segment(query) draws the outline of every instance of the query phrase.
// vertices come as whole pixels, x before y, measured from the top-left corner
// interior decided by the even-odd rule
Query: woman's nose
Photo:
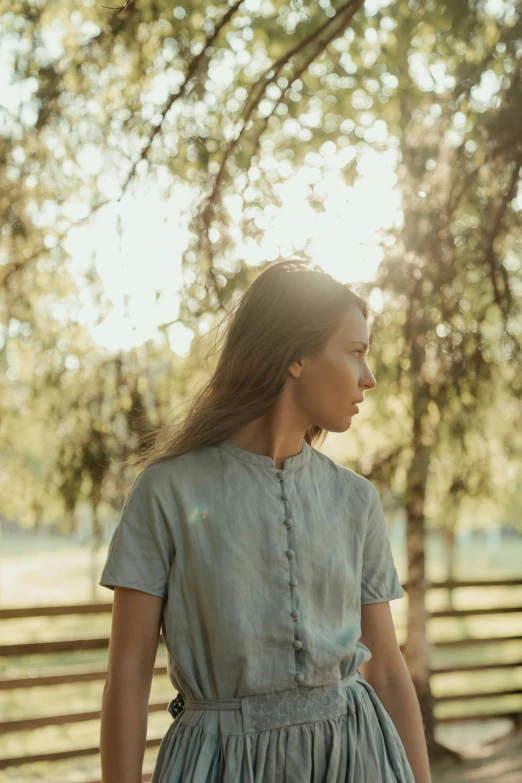
[[[366,389],[370,390],[376,387],[376,380],[372,373],[369,370],[368,373],[365,377],[363,381],[363,384]]]

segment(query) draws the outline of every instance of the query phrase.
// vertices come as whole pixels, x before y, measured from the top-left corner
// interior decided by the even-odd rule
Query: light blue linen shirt
[[[388,601],[405,596],[393,560],[380,498],[372,483],[304,442],[300,453],[286,459],[283,470],[278,470],[270,457],[250,452],[226,440],[147,467],[139,474],[127,496],[117,528],[112,537],[99,584],[112,589],[117,585],[132,588],[163,598],[162,633],[166,647],[170,682],[189,699],[228,699],[295,688],[327,685],[349,676],[372,655],[361,642],[360,604]]]

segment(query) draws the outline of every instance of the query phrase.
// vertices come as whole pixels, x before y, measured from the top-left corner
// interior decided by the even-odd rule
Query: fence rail
[[[21,678],[0,678],[0,690],[12,690],[18,688],[29,688],[39,686],[76,683],[90,681],[105,680],[107,676],[107,670],[106,666],[92,665],[87,666],[69,665],[65,668],[65,672],[60,666],[59,671],[64,673],[40,674],[33,674],[29,676]],[[152,675],[167,675],[167,666],[166,659],[161,659],[156,662]]]
[[[63,667],[32,668],[26,677],[12,677],[0,678],[0,691],[11,691],[18,689],[105,680],[107,675],[107,666],[93,665],[70,665]],[[10,658],[28,655],[45,655],[51,653],[109,649],[110,635],[91,638],[68,638],[49,641],[0,645],[0,657]],[[0,609],[0,620],[112,613],[112,601],[105,603],[88,603],[77,605],[44,606]],[[31,731],[42,727],[63,725],[100,719],[100,709],[82,712],[49,715],[0,722],[0,733]],[[91,756],[100,753],[97,745],[0,759],[0,769],[33,763]],[[438,666],[430,669],[430,675],[513,669],[522,666],[522,654],[519,661]],[[497,644],[513,641],[522,641],[522,635],[484,637],[472,637],[431,642],[430,646],[438,649]],[[453,590],[465,587],[522,587],[522,578],[486,581],[475,580],[434,582],[427,585],[427,589],[440,589]],[[461,617],[522,613],[522,606],[507,606],[465,610],[448,609],[429,613],[429,618]],[[513,687],[494,691],[449,694],[435,699],[435,704],[522,695],[522,688]],[[522,708],[516,711],[508,709],[436,718],[436,722],[445,724],[504,717],[517,721],[521,719]],[[153,672],[157,676],[167,674],[166,658],[157,659]],[[167,710],[167,700],[149,702],[149,713]],[[159,748],[162,737],[147,737],[146,748]],[[145,770],[141,781],[145,783],[152,778],[152,770]],[[85,783],[102,783],[98,779]],[[160,638],[158,650],[164,645]],[[402,585],[408,592],[408,583]]]

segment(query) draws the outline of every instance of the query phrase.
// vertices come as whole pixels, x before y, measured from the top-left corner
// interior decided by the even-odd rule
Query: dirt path
[[[453,765],[439,765],[432,770],[432,783],[522,783],[522,732],[518,732],[481,748],[457,767]]]

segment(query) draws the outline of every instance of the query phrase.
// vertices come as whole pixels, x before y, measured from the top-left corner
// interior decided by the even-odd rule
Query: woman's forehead
[[[367,323],[362,313],[357,308],[351,308],[345,312],[340,320],[337,335],[341,336],[344,341],[351,342],[362,342],[367,348],[369,341]]]

